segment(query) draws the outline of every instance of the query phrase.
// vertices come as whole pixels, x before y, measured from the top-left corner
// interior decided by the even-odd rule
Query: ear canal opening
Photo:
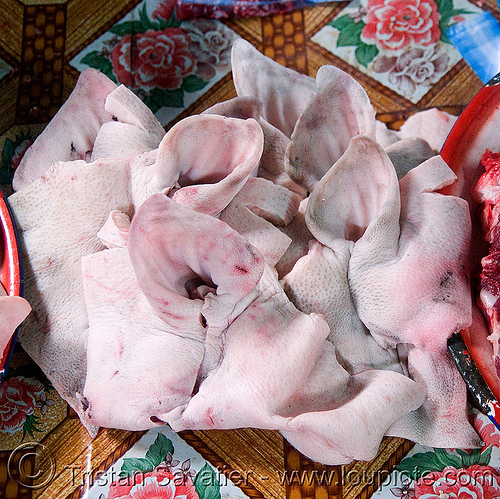
[[[195,276],[187,281],[185,284],[185,288],[187,292],[190,299],[204,299],[207,294],[211,293],[216,294],[217,287],[211,280],[207,282],[199,276]]]

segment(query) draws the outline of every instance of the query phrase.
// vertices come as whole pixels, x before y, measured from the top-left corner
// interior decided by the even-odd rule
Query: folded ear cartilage
[[[455,46],[469,66],[470,66],[484,84],[486,83],[500,71],[500,25],[494,16],[489,12],[484,12],[463,22],[452,25],[445,31],[451,43]]]

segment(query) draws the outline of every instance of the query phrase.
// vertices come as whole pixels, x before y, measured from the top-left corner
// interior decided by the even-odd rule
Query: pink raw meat
[[[413,346],[409,346],[408,357],[409,372],[412,378],[419,384],[421,392],[426,394],[426,398],[421,407],[405,416],[394,424],[386,433],[391,436],[398,436],[417,442],[422,445],[445,448],[471,448],[481,446],[481,440],[469,422],[467,408],[467,388],[447,351],[445,342],[440,350],[429,351]]]
[[[147,200],[133,218],[129,233],[128,247],[139,284],[158,316],[182,335],[192,334],[208,327],[208,333],[218,336],[239,313],[238,305],[255,287],[264,269],[264,258],[241,236],[222,221],[179,205],[164,195],[158,194]]]
[[[291,420],[287,431],[282,431],[285,438],[295,447],[311,459],[326,464],[336,465],[347,464],[353,460],[372,460],[376,455],[383,437],[394,422],[420,406],[425,395],[410,378],[391,371],[369,370],[352,376],[347,393],[341,394],[342,403],[325,408],[327,404],[320,410],[302,413]]]
[[[398,134],[401,139],[414,137],[424,139],[437,155],[458,117],[440,110],[433,108],[427,110],[416,113],[409,117],[402,126]]]
[[[104,248],[96,235],[110,213],[115,208],[131,215],[133,209],[129,186],[129,175],[126,160],[120,161],[88,163],[81,161],[58,163],[23,189],[10,196],[9,200],[19,232],[24,266],[25,295],[33,309],[19,331],[19,339],[24,349],[41,367],[58,391],[78,413],[83,414],[77,394],[82,394],[86,370],[86,331],[88,324],[81,278],[81,260],[83,256],[99,251]],[[43,209],[33,203],[33,199],[44,199]]]
[[[481,164],[485,170],[481,176],[473,193],[473,200],[481,205],[481,222],[483,238],[488,245],[487,251],[481,251],[482,256],[486,253],[481,260],[480,290],[478,303],[488,320],[489,334],[488,339],[493,347],[493,356],[497,373],[499,364],[500,340],[499,302],[500,292],[499,265],[500,247],[500,154],[488,150],[483,154]]]
[[[16,329],[25,319],[31,311],[31,307],[27,301],[23,298],[18,296],[6,296],[4,289],[0,286],[0,299],[0,316],[2,322],[0,328],[0,359],[4,359],[6,354],[7,354],[6,349]]]
[[[238,39],[233,43],[232,54],[232,69],[234,83],[238,96],[248,96],[257,98],[263,105],[262,112],[262,117],[272,125],[280,130],[289,138],[292,134],[296,121],[306,106],[316,90],[315,80],[309,76],[303,75],[283,66],[262,54],[248,42],[242,39]]]
[[[166,423],[176,418],[176,409],[186,404],[190,399],[204,355],[205,330],[201,328],[182,336],[156,315],[142,292],[136,279],[127,248],[113,248],[83,258],[83,286],[89,321],[87,352],[87,373],[82,402],[87,406],[84,416],[88,424],[131,430],[142,430]]]
[[[77,159],[90,160],[95,139],[102,124],[112,120],[112,114],[105,110],[105,99],[116,88],[116,84],[97,70],[88,68],[81,73],[76,86],[68,99],[23,157],[14,175],[13,186],[16,191],[25,187],[39,177],[57,161],[67,161]]]
[[[197,394],[192,398],[179,421],[172,426],[175,431],[188,428],[206,429],[251,427],[273,429],[286,429],[289,418],[280,415],[280,411],[294,394],[301,389],[314,365],[320,349],[329,332],[327,324],[322,317],[316,314],[306,315],[295,308],[285,295],[272,269],[267,266],[257,287],[258,295],[254,302],[235,319],[224,333],[224,347],[222,360],[203,380]]]
[[[250,96],[240,96],[218,103],[205,110],[200,114],[212,114],[235,118],[244,119],[252,118],[258,121],[261,115],[262,109],[262,104],[257,98]]]
[[[298,212],[291,222],[286,227],[280,227],[280,230],[292,240],[287,250],[276,265],[276,269],[280,278],[282,278],[291,271],[296,262],[303,256],[307,254],[309,249],[309,242],[315,238],[306,226],[305,215],[307,204],[310,198],[304,198],[300,203]]]
[[[400,213],[391,199],[398,195],[396,183],[386,194],[387,200],[369,223],[363,235],[355,244],[349,266],[349,279],[356,308],[361,319],[375,337],[384,344],[409,343],[431,350],[442,348],[449,336],[471,324],[471,301],[466,266],[469,250],[471,225],[467,202],[459,198],[437,194],[438,190],[454,181],[456,177],[440,157],[436,156],[410,171],[400,183],[402,204]],[[366,164],[358,166],[366,171]],[[369,178],[374,179],[374,169]]]
[[[293,268],[284,278],[284,290],[297,308],[303,312],[323,314],[330,328],[328,339],[337,349],[337,357],[342,366],[350,373],[354,374],[371,368],[388,369],[402,372],[396,350],[382,348],[370,334],[358,317],[351,296],[348,279],[348,268],[353,242],[338,239],[331,249],[318,242],[311,242],[309,253],[298,261]]]
[[[198,211],[213,215],[223,210],[243,185],[260,160],[263,147],[263,134],[259,125],[254,119],[242,120],[214,115],[206,114],[184,119],[171,129],[163,141],[165,145],[159,149],[157,160],[162,166],[164,173],[163,182],[173,186],[177,182],[182,187],[173,194],[173,199],[177,202]]]
[[[398,230],[400,205],[398,183],[396,173],[392,164],[383,150],[373,139],[363,136],[352,138],[347,150],[316,186],[310,196],[306,212],[306,223],[312,234],[323,244],[331,248],[335,239],[357,241],[371,223],[375,225],[379,217],[390,235]],[[387,237],[381,240],[381,244],[397,245],[397,238]],[[376,252],[372,255],[373,261],[383,257]]]
[[[316,184],[346,150],[352,137],[365,135],[375,138],[375,112],[366,93],[359,83],[346,73],[332,66],[323,66],[318,71],[316,78],[318,90],[298,119],[286,152],[285,167],[290,177],[309,191],[313,189]]]
[[[283,226],[288,224],[296,214],[299,206],[299,197],[287,189],[262,178],[249,178],[244,186],[225,209],[221,213],[220,218],[242,235],[254,246],[260,251],[269,265],[274,266],[281,258],[291,243],[291,239],[282,232],[275,226]]]

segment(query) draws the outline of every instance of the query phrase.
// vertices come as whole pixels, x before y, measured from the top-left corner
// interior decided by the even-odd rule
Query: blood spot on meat
[[[124,347],[123,343],[119,343],[117,347],[116,354],[116,356],[119,360],[122,356],[124,351]]]
[[[213,418],[213,407],[212,409],[211,407],[207,409],[207,417],[211,424],[211,425],[215,427],[215,422]]]
[[[176,320],[184,320],[187,318],[184,316],[180,315],[171,313],[166,311],[162,311],[162,313],[168,317],[169,317]]]
[[[235,268],[238,272],[238,273],[242,274],[246,274],[250,271],[244,267],[236,265]]]

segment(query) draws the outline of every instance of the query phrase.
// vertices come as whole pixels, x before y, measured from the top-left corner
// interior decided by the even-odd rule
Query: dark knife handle
[[[477,367],[468,350],[462,337],[459,333],[455,333],[448,339],[448,350],[453,358],[462,377],[470,393],[483,412],[488,416],[498,429],[500,429],[500,406],[486,383],[482,377]]]

